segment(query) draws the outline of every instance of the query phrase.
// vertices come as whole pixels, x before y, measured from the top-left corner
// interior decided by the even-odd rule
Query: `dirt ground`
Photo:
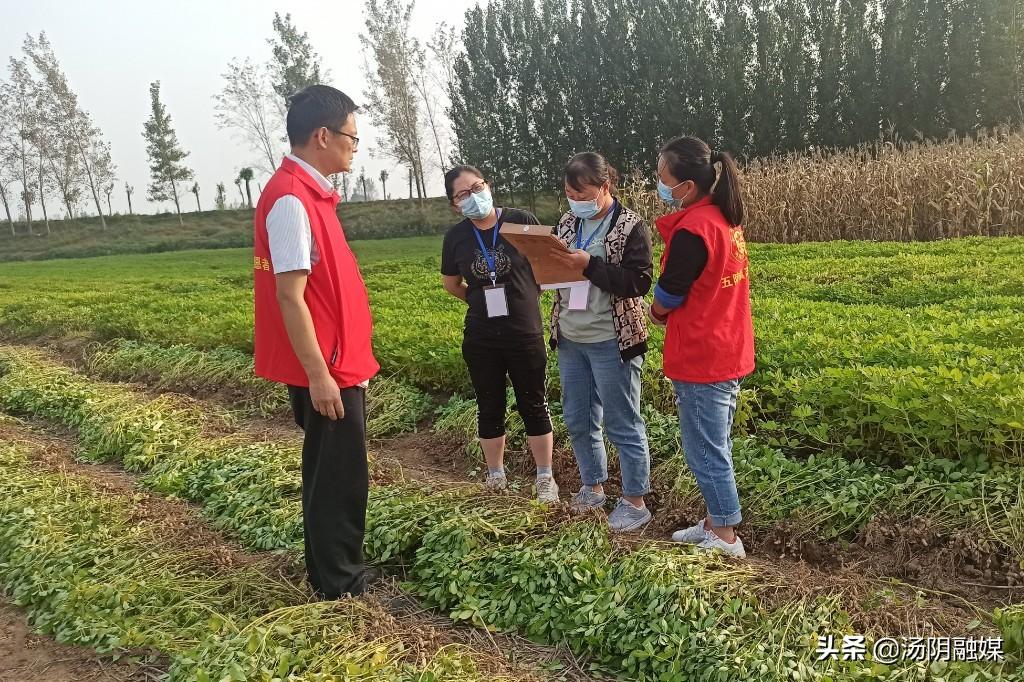
[[[24,611],[4,600],[0,600],[0,682],[140,682],[156,679],[157,671],[128,662],[114,662],[100,658],[96,653],[87,648],[62,645],[47,637],[35,634],[29,625]]]
[[[288,555],[247,552],[202,520],[198,506],[187,502],[165,498],[139,487],[137,477],[114,465],[83,463],[74,458],[78,438],[73,431],[37,419],[16,422],[0,422],[0,440],[19,441],[31,444],[33,461],[46,470],[59,471],[88,480],[98,490],[110,495],[131,495],[137,507],[136,520],[160,525],[162,539],[170,547],[181,547],[210,554],[210,565],[226,570],[258,563],[269,573],[279,574],[304,591],[301,567]],[[365,598],[382,611],[381,630],[414,639],[433,651],[455,643],[471,649],[481,670],[526,680],[543,679],[577,682],[594,679],[586,670],[586,662],[577,659],[566,648],[538,645],[516,635],[496,634],[481,629],[453,624],[446,615],[427,609],[399,589],[396,577],[387,577],[375,584]],[[72,681],[79,682],[158,680],[161,670],[105,660],[87,648],[59,645],[50,638],[33,633],[22,610],[5,602],[0,594],[0,682]],[[414,450],[422,442],[410,436],[397,451],[404,454]],[[271,426],[270,431],[284,431],[285,426]],[[560,672],[551,675],[552,666]]]

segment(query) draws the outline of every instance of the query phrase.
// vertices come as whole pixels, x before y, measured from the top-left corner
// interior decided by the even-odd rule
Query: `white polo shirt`
[[[275,274],[292,271],[303,270],[307,272],[320,260],[316,245],[311,236],[310,220],[300,199],[294,195],[284,195],[276,201],[267,215],[266,224],[269,240],[269,248]],[[304,171],[326,191],[333,191],[333,184],[315,168],[293,154],[288,154],[287,158],[299,165]]]
[[[284,195],[275,202],[267,216],[266,225],[269,241],[269,248],[275,274],[300,270],[310,273],[313,265],[320,261],[316,243],[312,240],[310,219],[300,199],[294,195]],[[333,184],[315,168],[303,160],[292,154],[285,156],[298,165],[326,191],[333,191]],[[367,381],[358,385],[364,388],[368,386]]]

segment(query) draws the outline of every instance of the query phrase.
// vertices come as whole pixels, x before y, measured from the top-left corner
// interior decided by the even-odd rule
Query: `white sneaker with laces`
[[[739,558],[745,558],[745,550],[741,539],[737,536],[733,543],[728,543],[713,533],[709,532],[705,541],[699,544],[698,548],[705,551],[711,552],[715,550],[719,550],[728,555]]]
[[[673,532],[671,538],[673,542],[695,544],[699,544],[705,541],[709,536],[714,534],[706,530],[705,523],[703,519],[694,526]]]
[[[559,500],[559,487],[552,476],[538,476],[536,480],[537,499],[541,502],[546,503],[557,503]]]

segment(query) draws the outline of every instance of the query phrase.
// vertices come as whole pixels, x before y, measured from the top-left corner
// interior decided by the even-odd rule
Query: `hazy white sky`
[[[149,176],[142,130],[149,113],[149,82],[161,80],[162,95],[200,186],[203,209],[213,208],[216,182],[225,182],[230,201],[238,197],[233,182],[239,168],[256,158],[246,145],[215,127],[212,96],[221,89],[221,75],[230,59],[250,57],[262,62],[271,56],[266,40],[271,36],[273,12],[291,13],[297,26],[307,33],[331,75],[331,83],[361,103],[365,82],[358,34],[365,27],[361,0],[307,0],[299,4],[265,0],[176,0],[170,3],[118,0],[0,0],[0,56],[3,60],[2,77],[7,78],[7,58],[18,53],[25,34],[46,31],[75,91],[111,144],[119,181],[113,196],[115,211],[127,211],[123,188],[126,180],[137,189],[132,201],[138,212],[151,212],[173,207],[146,202],[145,191]],[[424,42],[441,21],[461,27],[464,12],[481,0],[417,0],[414,29]],[[382,168],[392,169],[390,162],[370,156],[377,143],[377,134],[365,116],[360,121],[361,146],[355,169],[364,164],[370,177],[376,178]],[[397,169],[389,192],[399,197],[404,170]],[[442,193],[439,177],[429,182],[432,193]],[[194,198],[188,195],[182,206],[194,211]],[[55,199],[48,203],[61,216]]]

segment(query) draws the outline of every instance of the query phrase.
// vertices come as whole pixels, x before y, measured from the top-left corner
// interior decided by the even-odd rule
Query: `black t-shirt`
[[[443,242],[441,264],[441,274],[451,276],[462,276],[466,283],[468,308],[465,319],[465,335],[467,339],[491,341],[517,341],[542,335],[542,325],[539,307],[539,291],[529,261],[499,234],[496,246],[495,263],[497,284],[504,284],[508,308],[508,316],[488,318],[483,287],[491,285],[488,263],[473,232],[478,232],[488,250],[491,251],[495,228],[480,231],[468,218],[448,229]],[[540,224],[532,213],[513,208],[500,209],[499,224]]]
[[[658,282],[658,286],[667,293],[674,296],[687,296],[693,284],[702,273],[709,259],[709,254],[703,238],[685,229],[678,229],[674,234],[671,241],[668,260]]]

